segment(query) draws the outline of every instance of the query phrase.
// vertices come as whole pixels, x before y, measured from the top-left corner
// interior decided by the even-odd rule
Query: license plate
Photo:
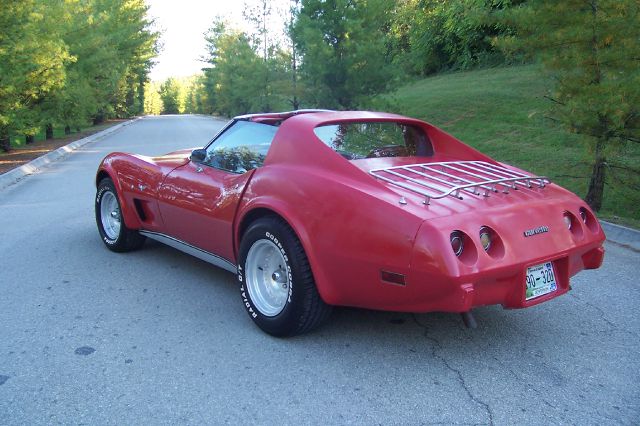
[[[552,264],[552,262],[548,262],[537,265],[527,268],[526,279],[526,300],[528,300],[547,294],[556,290],[557,286],[556,280]]]

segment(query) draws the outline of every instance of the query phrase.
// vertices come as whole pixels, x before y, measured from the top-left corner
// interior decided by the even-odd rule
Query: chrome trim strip
[[[170,236],[160,233],[151,231],[141,230],[138,232],[147,237],[155,240],[172,247],[185,253],[193,256],[233,273],[237,273],[237,268],[235,264],[224,258],[206,251]]]

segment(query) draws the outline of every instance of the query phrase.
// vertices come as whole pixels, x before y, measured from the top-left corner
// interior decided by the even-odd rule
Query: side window
[[[206,148],[208,154],[202,164],[236,173],[243,173],[249,170],[262,166],[272,141],[278,128],[270,125],[246,121],[237,121]]]

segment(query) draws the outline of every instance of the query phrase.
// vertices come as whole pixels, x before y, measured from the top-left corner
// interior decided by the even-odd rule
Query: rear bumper
[[[582,270],[587,269],[596,269],[602,264],[604,256],[604,249],[601,245],[550,258],[540,258],[530,262],[514,264],[508,267],[456,277],[450,277],[439,280],[430,280],[419,282],[414,282],[415,287],[422,287],[422,292],[414,293],[413,301],[402,306],[393,307],[392,310],[415,312],[430,312],[434,311],[451,312],[466,312],[475,307],[490,305],[501,305],[505,308],[510,309],[527,308],[553,299],[566,293],[571,289],[570,278]],[[549,293],[526,301],[526,271],[528,267],[551,261],[555,272],[557,289]]]

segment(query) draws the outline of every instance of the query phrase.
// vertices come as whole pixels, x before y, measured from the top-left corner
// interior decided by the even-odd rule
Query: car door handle
[[[200,166],[199,165],[196,169],[196,172],[199,173],[203,172],[204,169]]]

